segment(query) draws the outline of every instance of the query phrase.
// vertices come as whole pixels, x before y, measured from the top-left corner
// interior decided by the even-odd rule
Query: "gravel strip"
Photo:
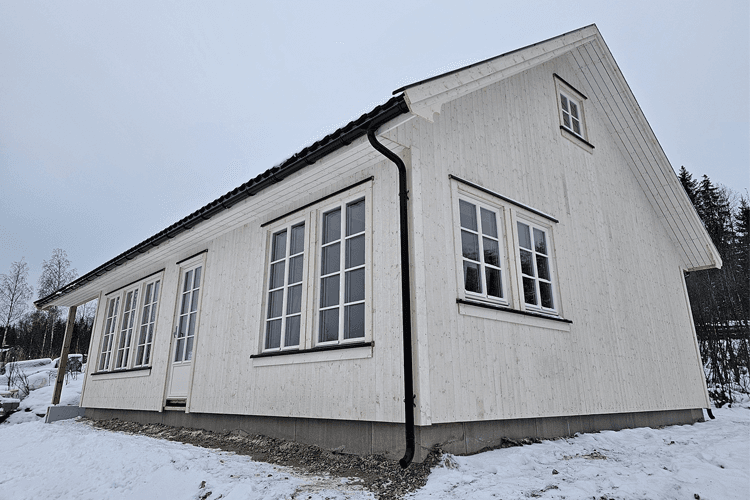
[[[182,442],[206,448],[219,449],[249,456],[255,460],[290,467],[303,474],[324,475],[345,478],[359,478],[358,484],[375,494],[377,498],[384,500],[401,499],[405,495],[424,486],[433,467],[440,464],[442,453],[439,449],[433,450],[423,463],[411,463],[407,469],[402,469],[396,461],[388,459],[381,455],[358,456],[331,451],[315,446],[258,435],[252,435],[240,430],[224,433],[219,433],[203,430],[172,427],[160,424],[142,424],[115,419],[107,420],[94,420],[83,418],[83,422],[98,428]]]

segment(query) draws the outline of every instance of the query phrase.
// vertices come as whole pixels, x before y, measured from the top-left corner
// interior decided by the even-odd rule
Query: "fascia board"
[[[410,111],[432,122],[434,113],[440,113],[442,105],[470,93],[481,89],[557,57],[595,39],[601,37],[596,26],[592,25],[536,45],[531,46],[451,73],[404,90],[405,99]]]

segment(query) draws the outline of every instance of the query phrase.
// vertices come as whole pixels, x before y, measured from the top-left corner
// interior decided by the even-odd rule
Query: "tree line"
[[[67,308],[51,307],[43,311],[29,309],[29,301],[34,295],[34,288],[28,283],[29,265],[22,259],[12,263],[8,274],[0,274],[0,317],[2,329],[0,348],[4,351],[0,361],[22,360],[47,357],[54,358],[61,352],[67,318]],[[72,267],[65,250],[54,249],[50,258],[42,262],[42,272],[37,283],[36,296],[41,299],[77,278],[77,271]],[[71,353],[87,353],[97,303],[93,301],[78,308],[71,340]]]
[[[682,185],[695,208],[723,261],[722,268],[690,272],[685,275],[692,313],[711,397],[719,405],[731,401],[734,391],[750,392],[748,377],[750,369],[750,208],[747,195],[741,195],[722,185],[714,185],[706,174],[698,181],[683,166],[678,175]]]

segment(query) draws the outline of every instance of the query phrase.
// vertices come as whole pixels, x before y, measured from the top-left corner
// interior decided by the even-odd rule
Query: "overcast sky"
[[[31,281],[36,286],[42,263],[56,247],[63,248],[82,275],[388,99],[394,88],[594,23],[596,23],[676,171],[682,164],[697,177],[706,174],[714,181],[745,193],[750,183],[749,22],[748,0],[702,2],[486,1],[268,2],[175,2],[139,1],[43,2],[0,0],[0,273],[8,273],[11,263],[24,257],[31,267]]]

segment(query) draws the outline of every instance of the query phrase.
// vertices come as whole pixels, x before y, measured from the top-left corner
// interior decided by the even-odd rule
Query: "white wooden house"
[[[405,433],[414,432],[417,461],[436,443],[454,453],[471,453],[509,438],[562,436],[591,430],[697,422],[709,405],[683,272],[721,266],[721,260],[597,28],[593,25],[396,90],[391,100],[35,304],[39,307],[74,306],[99,298],[81,404],[89,416],[265,434],[347,451],[402,456]],[[408,193],[406,216],[408,244],[401,251],[398,159],[403,163]]]

